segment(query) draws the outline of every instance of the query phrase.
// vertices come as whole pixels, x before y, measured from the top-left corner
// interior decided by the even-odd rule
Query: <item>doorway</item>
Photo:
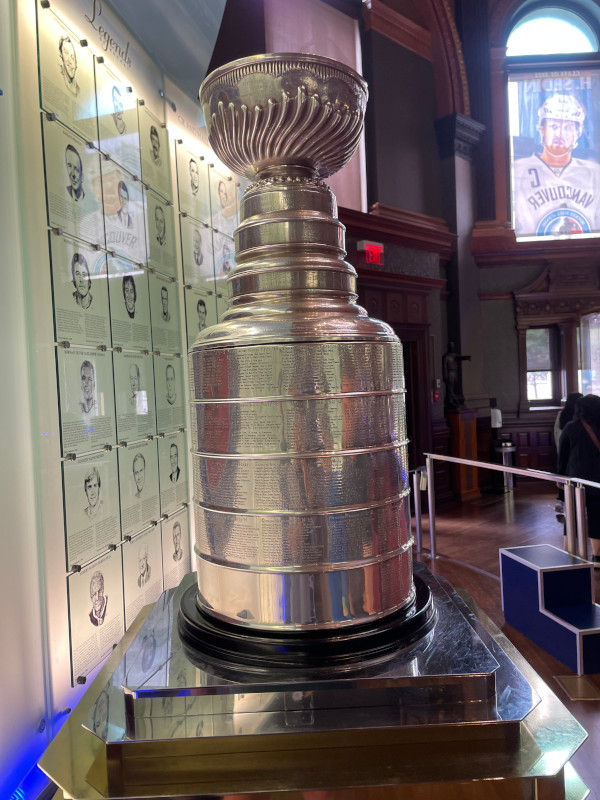
[[[431,402],[429,380],[428,351],[428,341],[427,330],[398,325],[393,326],[402,343],[404,358],[404,368],[406,388],[405,396],[407,429],[409,440],[408,450],[410,470],[425,464],[423,453],[431,451]]]

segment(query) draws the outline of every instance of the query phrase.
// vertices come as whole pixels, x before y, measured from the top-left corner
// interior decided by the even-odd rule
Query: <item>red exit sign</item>
[[[365,256],[365,262],[368,264],[374,264],[383,266],[384,262],[384,248],[383,244],[362,240],[357,243],[357,250],[360,252],[364,252]]]

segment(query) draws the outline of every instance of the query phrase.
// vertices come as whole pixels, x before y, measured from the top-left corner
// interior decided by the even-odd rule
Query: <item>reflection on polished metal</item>
[[[587,790],[568,762],[586,736],[582,728],[499,631],[471,602],[418,562],[414,577],[428,586],[440,613],[434,630],[382,663],[364,662],[355,670],[333,674],[327,665],[307,676],[299,669],[221,675],[214,665],[203,664],[186,650],[173,623],[183,596],[196,582],[193,574],[141,613],[42,758],[41,766],[66,795],[79,800],[98,798],[176,798],[194,800],[241,797],[322,797],[341,800],[376,797],[380,800],[513,800],[520,798],[583,800]]]
[[[219,324],[200,333],[190,352],[198,605],[206,615],[250,629],[298,632],[333,629],[379,620],[414,606],[408,502],[407,447],[401,343],[388,325],[372,319],[356,303],[356,272],[344,259],[344,229],[337,217],[336,200],[322,178],[340,169],[353,154],[361,133],[367,94],[365,82],[351,69],[327,58],[299,54],[254,56],[222,67],[205,79],[200,92],[210,142],[219,158],[234,171],[256,180],[241,200],[241,223],[235,234],[237,267],[229,274],[229,307]]]

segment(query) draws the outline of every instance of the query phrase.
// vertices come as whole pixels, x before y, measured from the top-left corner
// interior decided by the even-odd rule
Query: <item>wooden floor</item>
[[[421,558],[432,571],[445,577],[456,587],[464,589],[501,629],[587,731],[589,736],[572,760],[572,764],[590,789],[590,800],[600,800],[600,700],[570,701],[555,676],[574,675],[571,671],[505,623],[501,603],[498,549],[504,547],[548,543],[562,548],[562,527],[554,517],[555,491],[540,484],[520,483],[511,493],[502,495],[490,494],[466,503],[441,504],[436,513],[436,536],[438,557],[432,562],[428,557]],[[428,520],[423,516],[423,548],[429,549]],[[600,603],[600,570],[595,570],[595,600]],[[600,674],[588,677],[600,689]]]

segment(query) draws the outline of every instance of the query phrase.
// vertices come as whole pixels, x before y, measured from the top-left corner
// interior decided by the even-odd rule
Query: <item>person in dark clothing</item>
[[[600,483],[600,397],[593,395],[587,395],[579,399],[576,407],[574,419],[565,426],[560,437],[558,456],[557,473],[566,476],[588,480]],[[585,487],[588,533],[592,548],[594,567],[600,570],[600,488]]]
[[[567,397],[564,406],[557,415],[554,425],[554,437],[557,453],[559,448],[560,438],[563,430],[567,423],[573,420],[577,403],[584,395],[579,392],[572,392]],[[557,496],[557,501],[555,505],[556,518],[559,523],[564,524],[565,520],[564,513],[564,489],[560,486]]]

